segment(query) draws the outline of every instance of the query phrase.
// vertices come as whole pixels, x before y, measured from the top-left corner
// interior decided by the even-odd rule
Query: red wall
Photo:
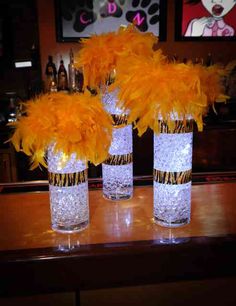
[[[175,23],[174,0],[169,0],[168,3],[167,30],[167,38],[166,42],[160,42],[159,47],[163,49],[164,53],[171,55],[177,54],[181,60],[185,57],[193,60],[197,57],[201,57],[205,59],[208,53],[212,53],[214,61],[222,61],[226,63],[231,60],[236,59],[236,41],[232,42],[181,42],[175,41],[175,37],[174,33],[175,29]],[[57,66],[60,60],[60,56],[61,54],[64,58],[66,66],[68,62],[68,56],[70,48],[75,52],[79,50],[79,43],[57,43],[56,40],[55,19],[54,10],[54,0],[37,0],[38,8],[39,31],[40,39],[40,50],[43,75],[45,68],[48,55],[53,55],[55,64],[56,62]]]

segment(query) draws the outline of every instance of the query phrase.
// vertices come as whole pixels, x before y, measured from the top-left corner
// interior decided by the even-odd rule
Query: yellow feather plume
[[[199,130],[202,130],[203,125],[202,120],[202,116],[207,112],[209,105],[214,103],[216,99],[220,94],[225,100],[227,97],[221,94],[224,92],[220,82],[220,71],[217,66],[207,67],[200,65],[177,63],[169,63],[160,50],[151,57],[139,56],[128,57],[120,59],[117,65],[117,75],[113,87],[120,87],[119,97],[120,101],[119,106],[124,109],[130,111],[129,122],[139,119],[136,125],[141,136],[149,126],[157,133],[159,127],[156,123],[158,117],[171,122],[171,116],[173,113],[184,120],[191,115],[198,125]]]
[[[31,100],[26,103],[26,108],[27,116],[23,116],[15,125],[16,129],[11,140],[17,151],[22,151],[32,158],[32,170],[40,164],[46,167],[45,155],[49,145],[56,143],[55,151],[62,151],[69,156],[73,153],[76,153],[78,158],[85,161],[90,161],[95,164],[102,162],[107,156],[112,136],[112,121],[110,117],[104,110],[98,97],[92,97],[89,93],[68,95],[63,93],[53,93],[40,96],[34,100]]]
[[[132,24],[126,28],[120,28],[117,32],[113,32],[97,35],[93,35],[88,39],[82,41],[82,49],[75,56],[75,66],[78,68],[83,68],[84,78],[84,87],[88,86],[94,88],[99,89],[100,86],[105,85],[110,73],[116,68],[117,62],[121,57],[134,54],[146,56],[151,56],[153,53],[153,45],[157,42],[157,38],[151,33],[140,33]]]

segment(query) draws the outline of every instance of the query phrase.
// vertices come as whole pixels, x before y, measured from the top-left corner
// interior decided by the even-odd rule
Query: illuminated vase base
[[[190,223],[191,198],[191,182],[185,184],[175,185],[161,184],[154,181],[154,220],[156,224],[166,227],[172,227],[170,228],[179,227]]]
[[[88,185],[86,167],[86,165],[80,159],[79,161],[74,153],[69,157],[62,153],[63,152],[54,153],[54,147],[50,146],[48,150],[48,158],[49,184],[49,190],[51,214],[51,225],[53,230],[57,232],[70,234],[84,230],[89,225],[89,221]]]
[[[81,231],[87,227],[89,223],[88,195],[88,183],[86,182],[77,186],[65,187],[61,187],[53,186],[49,185],[50,194],[51,212],[51,219],[52,229],[58,232],[63,233],[72,233]]]
[[[170,228],[170,227],[172,228],[176,228],[181,226],[186,225],[190,223],[190,219],[186,218],[185,219],[181,219],[173,221],[173,222],[160,219],[158,217],[154,217],[154,219],[155,223],[161,226]]]
[[[109,200],[118,201],[127,200],[131,198],[132,198],[133,195],[132,194],[129,189],[131,188],[125,188],[128,189],[121,193],[116,192],[118,193],[103,193],[104,198]]]
[[[79,224],[70,225],[66,226],[65,224],[52,224],[52,229],[57,232],[62,233],[67,233],[69,234],[79,232],[87,228],[89,224],[89,222],[88,220]]]
[[[102,164],[103,180],[103,194],[104,198],[115,201],[123,200],[127,200],[133,197],[133,163],[129,163],[131,164],[125,165],[114,166],[110,165]]]

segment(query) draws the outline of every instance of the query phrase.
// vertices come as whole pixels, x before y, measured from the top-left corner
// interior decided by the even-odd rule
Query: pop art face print
[[[220,18],[224,16],[235,6],[236,2],[235,0],[201,0],[202,4],[208,11],[212,16],[216,18]]]
[[[182,31],[182,35],[186,37],[231,37],[236,35],[236,0],[185,0],[183,6],[183,14]]]

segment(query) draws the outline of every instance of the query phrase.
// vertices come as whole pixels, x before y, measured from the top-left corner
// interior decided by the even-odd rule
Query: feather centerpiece
[[[223,71],[216,66],[205,67],[199,64],[169,63],[166,57],[162,53],[160,49],[151,57],[140,56],[124,57],[119,60],[116,68],[117,72],[115,83],[112,85],[119,88],[119,102],[118,106],[129,111],[129,122],[138,121],[136,124],[140,136],[144,133],[148,127],[152,128],[156,133],[159,133],[159,126],[156,118],[161,118],[167,122],[170,128],[173,120],[172,115],[175,114],[177,118],[182,118],[184,122],[190,115],[196,122],[200,131],[203,127],[202,118],[206,113],[210,104],[211,106],[219,96],[225,101],[228,97],[223,94],[223,89],[219,79]]]
[[[153,45],[157,42],[157,38],[151,33],[140,33],[135,26],[131,25],[125,28],[122,27],[115,32],[110,32],[98,35],[92,35],[90,39],[82,40],[82,47],[78,54],[75,55],[75,66],[78,68],[83,68],[84,80],[84,87],[88,86],[96,89],[100,89],[100,86],[105,85],[110,73],[116,69],[117,61],[122,57],[134,54],[146,56],[152,56],[153,52]]]
[[[68,156],[75,152],[78,159],[85,161],[89,161],[95,164],[102,162],[107,156],[109,147],[111,142],[112,128],[112,121],[110,117],[104,110],[98,97],[91,96],[89,93],[68,95],[68,94],[58,92],[54,93],[44,94],[32,100],[26,102],[26,116],[22,116],[15,124],[15,131],[13,135],[10,139],[17,151],[22,151],[26,154],[31,157],[32,163],[31,169],[36,168],[40,164],[46,167],[45,155],[48,148],[52,143],[55,143],[55,153],[61,151]]]

